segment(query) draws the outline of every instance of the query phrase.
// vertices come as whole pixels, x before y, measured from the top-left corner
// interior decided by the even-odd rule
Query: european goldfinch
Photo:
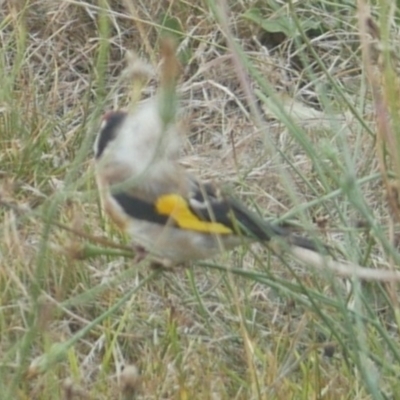
[[[105,114],[94,147],[97,183],[104,208],[111,218],[125,231],[130,235],[135,243],[157,257],[175,264],[193,260],[210,258],[217,254],[240,244],[245,240],[267,242],[274,237],[282,237],[289,247],[299,247],[317,252],[320,247],[308,239],[292,235],[286,228],[271,224],[249,210],[238,201],[209,183],[201,182],[191,175],[178,163],[181,135],[175,120],[165,126],[161,118],[159,98],[157,96],[138,105],[132,112],[118,111]]]

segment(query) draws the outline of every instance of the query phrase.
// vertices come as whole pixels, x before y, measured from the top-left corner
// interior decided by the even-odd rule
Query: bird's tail
[[[265,224],[268,224],[268,230],[273,233],[277,236],[284,238],[287,243],[291,245],[307,249],[316,252],[321,253],[325,253],[329,250],[327,246],[321,243],[316,240],[307,238],[302,236],[295,235],[291,232],[289,228],[276,225],[271,225],[265,221]]]

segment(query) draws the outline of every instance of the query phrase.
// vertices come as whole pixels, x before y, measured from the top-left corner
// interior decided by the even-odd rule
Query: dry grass
[[[102,215],[93,178],[90,148],[100,115],[107,109],[128,105],[130,82],[123,77],[126,50],[133,50],[157,66],[159,40],[161,32],[175,28],[183,67],[180,90],[183,109],[190,128],[181,162],[200,176],[228,184],[246,202],[266,217],[296,220],[307,230],[340,249],[345,259],[373,268],[396,269],[399,264],[397,227],[393,202],[398,182],[396,128],[377,130],[386,155],[376,156],[374,111],[379,105],[396,123],[396,108],[387,83],[381,90],[388,103],[373,101],[362,68],[376,66],[372,55],[362,61],[356,9],[341,2],[234,2],[228,14],[223,1],[200,2],[141,0],[128,10],[117,1],[6,1],[1,4],[0,95],[0,382],[3,399],[170,399],[397,399],[399,391],[399,309],[397,285],[360,282],[314,272],[297,263],[277,259],[260,246],[238,249],[213,262],[165,273],[134,265],[122,246],[113,248],[93,239],[100,236],[122,245],[128,242]],[[397,10],[382,7],[373,13],[379,26],[388,26],[378,44],[396,43]],[[301,27],[301,34],[274,32],[273,26],[254,23],[257,10],[263,14],[262,24],[274,21]],[[155,93],[155,79],[144,89],[144,97]],[[388,199],[381,178],[383,173],[387,188],[394,188]],[[377,75],[391,76],[386,63]],[[364,49],[371,45],[366,34],[362,37]],[[85,234],[84,238],[70,232],[66,227]]]

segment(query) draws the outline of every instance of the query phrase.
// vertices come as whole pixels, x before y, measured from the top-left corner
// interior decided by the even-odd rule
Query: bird
[[[287,227],[264,220],[261,216],[252,211],[228,191],[212,182],[203,181],[189,173],[185,167],[179,163],[183,134],[177,118],[173,118],[166,124],[162,117],[160,96],[155,96],[140,103],[132,110],[107,111],[103,116],[94,145],[95,174],[103,208],[115,223],[132,238],[135,248],[171,265],[184,264],[191,261],[208,259],[246,242],[257,242],[267,243],[276,238],[289,248],[300,248],[319,253],[326,248],[310,239],[293,234]]]

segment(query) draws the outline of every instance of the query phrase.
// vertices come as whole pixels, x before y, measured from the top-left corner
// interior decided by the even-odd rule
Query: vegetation
[[[398,222],[400,218],[399,184],[400,162],[397,59],[399,9],[388,0],[372,3],[370,14],[364,1],[292,0],[193,1],[41,0],[7,0],[0,5],[0,255],[0,398],[14,399],[400,399],[400,308],[397,270],[400,263]],[[128,241],[102,213],[93,176],[91,147],[103,111],[129,105],[132,86],[125,68],[127,50],[133,51],[158,68],[160,38],[167,32],[177,38],[182,71],[179,92],[188,130],[181,162],[197,175],[230,186],[241,199],[265,217],[292,223],[336,249],[339,258],[378,271],[393,270],[393,280],[385,282],[341,276],[329,269],[316,270],[289,258],[274,255],[261,245],[240,248],[214,259],[165,272],[133,263]],[[158,85],[155,78],[143,90],[143,98],[152,95]]]

